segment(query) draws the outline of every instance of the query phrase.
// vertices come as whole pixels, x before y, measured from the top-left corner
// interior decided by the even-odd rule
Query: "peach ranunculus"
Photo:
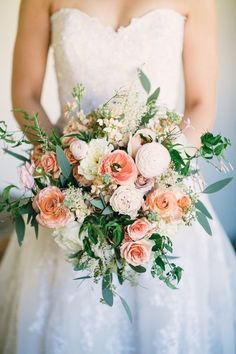
[[[150,230],[150,225],[147,219],[144,218],[140,219],[135,220],[133,224],[127,226],[127,232],[130,237],[133,241],[137,241],[142,239],[147,235],[149,230]]]
[[[191,204],[190,198],[188,196],[184,195],[183,197],[178,200],[178,204],[180,207],[180,208],[184,210],[184,209],[188,208]]]
[[[150,260],[151,252],[153,244],[150,241],[144,240],[134,242],[132,241],[124,242],[121,246],[120,250],[121,254],[121,257],[125,259],[128,263],[134,266],[138,266],[143,264],[149,261]]]
[[[125,151],[120,150],[116,150],[105,156],[102,161],[99,168],[99,173],[102,175],[110,175],[112,178],[112,182],[121,185],[125,185],[129,184],[134,183],[137,178],[137,169],[133,160]]]
[[[74,157],[70,149],[68,148],[67,147],[64,151],[65,154],[68,160],[71,165],[77,164],[78,162]]]
[[[181,219],[183,215],[183,211],[179,205],[178,204],[178,200],[175,193],[170,189],[157,189],[148,194],[148,195],[146,199],[146,203],[148,207],[159,215],[164,219],[180,220]]]
[[[46,173],[48,173],[52,175],[54,179],[58,179],[60,175],[61,171],[57,161],[55,152],[48,152],[44,154],[41,159],[41,163],[42,167]]]
[[[35,197],[33,201],[33,207],[36,211],[40,211],[36,218],[40,225],[49,228],[59,228],[63,227],[69,223],[72,217],[69,211],[63,204],[65,198],[63,194],[60,189],[54,186],[50,186],[45,188],[38,193]]]

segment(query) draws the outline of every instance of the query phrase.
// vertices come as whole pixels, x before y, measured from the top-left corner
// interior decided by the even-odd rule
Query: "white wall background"
[[[236,106],[235,102],[236,70],[235,66],[236,60],[236,26],[235,22],[236,4],[236,0],[218,0],[219,18],[220,48],[219,52],[220,58],[220,69],[219,92],[217,120],[215,130],[231,138],[232,142],[232,149],[227,156],[236,168]],[[19,0],[1,0],[0,3],[0,120],[6,120],[11,129],[16,129],[16,125],[13,117],[11,113],[11,104],[10,91],[11,77],[12,55],[17,24]],[[212,197],[213,204],[228,234],[232,239],[236,240],[236,173],[234,172],[235,181],[226,190]],[[51,119],[55,121],[59,115],[59,106],[57,96],[57,89],[52,54],[50,51],[47,71],[44,88],[42,102]],[[17,163],[11,158],[7,156],[0,156],[0,187],[11,182],[17,183],[16,169]],[[223,177],[215,171],[209,170],[206,165],[204,168],[204,174],[208,182],[214,181]]]

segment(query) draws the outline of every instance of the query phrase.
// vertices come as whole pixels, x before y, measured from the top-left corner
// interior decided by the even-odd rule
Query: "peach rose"
[[[65,154],[68,160],[72,165],[77,163],[78,162],[74,157],[70,149],[68,148],[67,147],[64,151]]]
[[[151,254],[152,246],[153,246],[151,242],[146,240],[139,240],[141,241],[133,242],[126,242],[122,244],[120,249],[121,255],[121,257],[125,259],[128,263],[134,266],[138,266],[145,263],[149,261]]]
[[[52,174],[52,175],[54,179],[58,179],[60,175],[61,171],[56,158],[56,154],[53,152],[48,152],[43,155],[41,159],[41,163],[42,167],[46,173]]]
[[[140,240],[146,236],[150,228],[150,225],[148,221],[144,218],[140,219],[135,220],[133,224],[127,226],[127,232],[130,237],[133,241],[137,241]]]
[[[63,204],[65,198],[59,188],[52,186],[45,188],[38,193],[35,197],[33,201],[33,208],[39,212],[36,219],[40,225],[49,228],[59,228],[63,227],[71,221],[71,215],[69,211]]]
[[[170,190],[166,189],[164,190],[160,189],[156,189],[147,196],[146,203],[149,208],[153,211],[158,212],[156,213],[165,219],[173,219],[177,220],[182,218],[183,214],[182,209],[179,207],[177,198],[174,192]]]
[[[191,203],[190,199],[189,197],[185,195],[186,196],[184,196],[180,199],[178,200],[178,204],[180,208],[184,210],[186,208],[190,207]]]
[[[107,174],[111,176],[113,183],[116,183],[120,185],[126,185],[134,182],[137,178],[137,169],[133,160],[127,153],[121,150],[117,150],[112,152],[104,157],[99,168],[99,172],[102,176]]]

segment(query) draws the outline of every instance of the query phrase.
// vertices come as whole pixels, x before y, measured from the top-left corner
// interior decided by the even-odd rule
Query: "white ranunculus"
[[[150,129],[145,128],[137,131],[134,136],[131,135],[129,140],[127,150],[128,150],[128,154],[132,156],[134,158],[136,155],[138,150],[142,145],[142,140],[143,142],[142,136],[150,141],[155,141],[156,136],[155,132]]]
[[[171,159],[169,152],[162,144],[155,142],[151,142],[153,143],[148,143],[142,146],[138,151],[135,159],[136,165],[141,175],[147,178],[151,178],[156,177],[160,175],[166,171],[169,166]]]
[[[68,254],[70,254],[78,252],[78,251],[82,250],[83,246],[83,237],[79,235],[81,224],[77,222],[73,221],[64,227],[53,232],[53,236],[56,242],[59,246],[62,249]]]
[[[77,139],[73,141],[72,142],[70,145],[70,150],[76,160],[82,160],[87,155],[88,149],[88,144],[81,140]]]
[[[101,161],[105,155],[109,153],[113,150],[113,146],[110,144],[108,142],[105,138],[100,138],[96,139],[92,139],[89,144],[88,147],[88,151],[86,157],[82,160],[78,169],[78,172],[82,175],[88,180],[90,181],[95,179],[98,173],[98,169],[101,162]]]
[[[110,201],[111,206],[113,210],[121,214],[128,215],[133,219],[137,216],[137,213],[139,209],[140,209],[143,202],[143,197],[139,190],[137,190],[134,186],[130,185],[131,186],[121,186],[116,189],[111,198]]]

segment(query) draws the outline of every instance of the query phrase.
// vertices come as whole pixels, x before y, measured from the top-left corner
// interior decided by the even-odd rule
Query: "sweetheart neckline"
[[[50,18],[53,20],[57,18],[61,13],[66,12],[72,12],[77,13],[82,16],[90,20],[91,21],[95,22],[101,27],[105,29],[107,29],[111,31],[115,34],[117,35],[123,31],[125,31],[131,28],[132,28],[133,24],[139,22],[140,22],[146,19],[150,16],[159,13],[169,13],[179,17],[180,18],[184,20],[188,17],[182,14],[178,11],[170,8],[156,8],[152,10],[148,11],[142,15],[134,17],[131,18],[129,23],[127,25],[121,26],[120,26],[116,29],[111,25],[107,25],[102,22],[98,17],[94,16],[92,16],[83,11],[78,8],[68,7],[63,7],[51,14]]]

